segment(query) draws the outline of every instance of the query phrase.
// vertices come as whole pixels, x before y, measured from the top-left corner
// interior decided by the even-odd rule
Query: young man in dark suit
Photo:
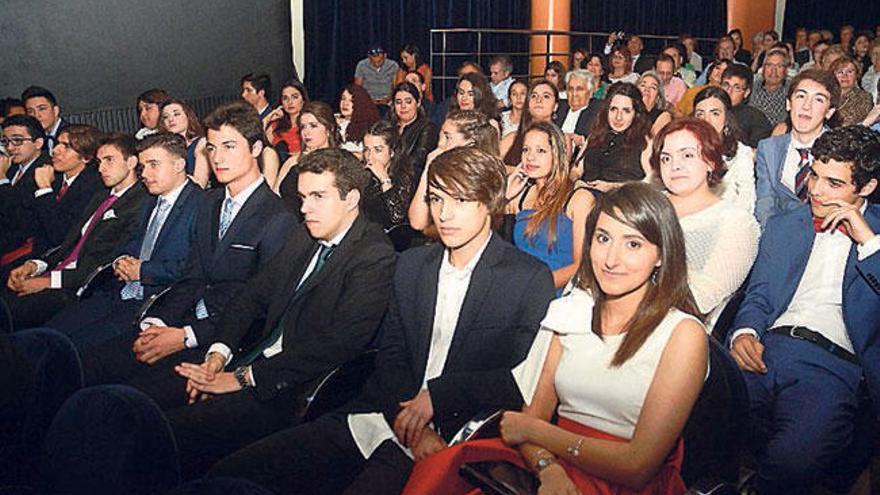
[[[791,121],[791,132],[765,139],[758,144],[756,156],[756,198],[755,216],[765,230],[770,216],[801,207],[807,200],[807,175],[813,159],[810,149],[815,141],[826,129],[826,124],[833,115],[840,100],[839,84],[832,73],[818,69],[808,69],[794,78],[789,88],[787,104]]]
[[[101,163],[99,170],[104,185],[111,189],[110,194],[102,191],[95,194],[76,222],[70,227],[60,247],[44,259],[31,259],[10,272],[6,287],[1,294],[11,311],[15,328],[20,329],[41,325],[76,299],[76,292],[98,266],[111,261],[125,243],[134,233],[137,226],[146,192],[137,181],[136,162],[120,163]]]
[[[359,397],[351,403],[308,424],[278,432],[223,459],[208,475],[250,478],[277,493],[400,493],[415,462],[441,449],[471,417],[484,410],[521,408],[523,399],[511,370],[525,358],[554,292],[551,274],[546,266],[492,234],[492,222],[504,211],[505,171],[501,160],[474,148],[456,148],[437,157],[428,171],[428,202],[442,243],[404,251],[395,272],[391,304],[381,327],[381,343],[375,370]]]
[[[27,114],[39,121],[45,133],[45,137],[43,147],[43,151],[51,156],[60,133],[69,124],[60,116],[60,108],[53,93],[44,87],[36,86],[30,86],[22,92],[21,99],[25,106]]]
[[[843,456],[849,457],[848,466],[860,473],[870,456],[854,445],[856,414],[867,392],[873,401],[875,422],[880,400],[880,216],[880,207],[867,201],[880,182],[880,136],[860,125],[826,131],[812,146],[813,160],[808,180],[809,202],[771,218],[765,227],[758,256],[744,299],[733,324],[731,352],[744,374],[749,391],[757,455],[759,493],[788,493],[809,492],[810,485],[843,470],[830,467]]]
[[[148,393],[161,405],[185,403],[184,382],[171,369],[177,363],[203,358],[206,346],[214,342],[215,328],[225,307],[245,289],[248,280],[269,263],[290,236],[296,224],[295,217],[269,188],[260,173],[257,158],[262,151],[262,127],[255,110],[242,102],[219,107],[204,121],[209,124],[210,162],[218,182],[224,186],[211,189],[198,207],[191,236],[191,246],[182,277],[149,310],[139,325],[140,334],[120,335],[83,353],[85,384],[127,382]],[[242,147],[234,157],[227,156],[233,146]]]
[[[178,442],[182,467],[187,476],[199,475],[220,457],[274,432],[298,423],[296,412],[303,404],[303,399],[327,373],[363,354],[374,337],[390,296],[391,280],[396,255],[381,227],[366,220],[359,212],[359,204],[368,180],[366,169],[353,155],[343,150],[327,149],[309,153],[299,164],[298,192],[301,198],[305,229],[297,231],[266,269],[262,270],[225,310],[203,363],[183,363],[175,369],[185,381],[190,404],[170,411],[168,416]],[[265,324],[253,329],[253,322],[265,317]],[[198,400],[201,395],[211,397],[205,401]]]
[[[32,253],[34,240],[31,234],[33,204],[35,200],[34,193],[37,189],[34,174],[35,170],[50,161],[49,156],[41,152],[44,140],[44,133],[38,121],[31,117],[20,115],[15,115],[5,119],[2,125],[3,143],[10,158],[0,161],[0,224],[3,228],[0,232],[0,268],[14,266],[15,261]]]
[[[124,163],[128,166],[142,164],[142,180],[151,196],[145,201],[136,234],[118,254],[112,266],[104,269],[112,270],[118,281],[107,287],[96,287],[97,293],[70,306],[50,320],[46,325],[68,335],[80,351],[120,334],[133,338],[134,331],[132,320],[144,299],[163,290],[180,278],[190,249],[192,228],[204,191],[187,178],[185,167],[186,143],[182,137],[171,133],[161,133],[147,137],[139,146],[132,135],[120,134],[107,136],[98,149],[97,156],[105,168]]]

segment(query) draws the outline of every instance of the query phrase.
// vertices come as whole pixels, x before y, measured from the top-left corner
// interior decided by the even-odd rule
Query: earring
[[[659,269],[660,268],[655,268],[652,272],[651,277],[651,281],[652,285],[657,285],[657,277]]]

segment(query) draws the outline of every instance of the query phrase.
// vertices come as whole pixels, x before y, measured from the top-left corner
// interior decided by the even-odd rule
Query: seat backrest
[[[347,403],[355,398],[359,393],[374,369],[377,350],[370,349],[353,360],[331,371],[318,381],[310,394],[305,397],[303,410],[298,413],[304,422],[310,421]]]
[[[0,333],[10,333],[14,332],[12,316],[10,311],[4,300],[0,297]]]
[[[682,476],[688,487],[706,478],[733,483],[738,479],[741,454],[748,427],[749,404],[746,386],[741,372],[725,347],[712,336],[708,336],[710,353],[710,372],[682,433],[685,450],[685,457],[682,469]]]

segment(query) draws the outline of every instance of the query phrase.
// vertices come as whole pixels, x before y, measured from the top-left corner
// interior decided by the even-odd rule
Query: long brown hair
[[[530,108],[531,94],[536,90],[538,86],[545,85],[549,87],[554,96],[555,104],[558,104],[559,98],[558,88],[553,83],[543,78],[539,78],[534,80],[529,84],[526,101],[516,133],[514,141],[509,149],[503,158],[505,164],[516,166],[520,161],[523,142],[526,130],[532,122],[532,118]]]
[[[573,182],[569,177],[569,163],[565,147],[565,140],[561,131],[554,124],[547,122],[534,122],[523,132],[524,136],[531,132],[540,132],[547,136],[551,151],[552,163],[550,174],[546,177],[544,185],[537,192],[535,213],[529,214],[524,233],[531,243],[546,225],[548,229],[548,251],[556,245],[557,237],[557,219],[559,215],[563,214],[574,186]]]
[[[318,101],[309,101],[303,105],[302,109],[297,117],[297,128],[302,129],[301,121],[303,114],[310,114],[314,116],[319,123],[325,127],[328,135],[328,148],[337,148],[341,143],[341,139],[336,119],[332,109],[325,103]]]
[[[612,366],[621,366],[636,353],[673,307],[701,319],[689,287],[684,236],[674,209],[665,196],[645,183],[628,183],[599,197],[586,222],[584,253],[577,275],[577,286],[591,293],[595,301],[592,318],[592,331],[601,338],[601,316],[605,300],[605,296],[593,272],[590,249],[599,216],[604,214],[638,231],[649,242],[657,246],[660,253],[660,266],[656,268],[646,292],[635,313],[624,328],[625,336],[611,363]]]
[[[609,110],[613,97],[619,95],[628,97],[632,102],[635,115],[631,125],[623,132],[625,147],[633,147],[641,151],[645,149],[651,130],[651,125],[641,93],[637,86],[631,83],[617,82],[610,86],[602,103],[598,117],[592,127],[587,144],[587,149],[597,148],[602,149],[608,146],[613,134],[609,121]]]
[[[380,118],[378,111],[369,94],[362,86],[354,84],[349,84],[344,88],[340,94],[340,100],[343,93],[347,91],[352,97],[353,108],[349,123],[346,132],[346,140],[352,142],[361,142],[364,136],[367,132]]]

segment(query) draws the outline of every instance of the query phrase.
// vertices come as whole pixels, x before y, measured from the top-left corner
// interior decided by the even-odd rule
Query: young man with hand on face
[[[106,137],[98,149],[97,155],[102,167],[130,168],[140,163],[142,167],[142,181],[151,196],[144,203],[139,226],[134,236],[114,260],[112,270],[119,281],[108,288],[99,287],[97,293],[70,306],[50,320],[46,325],[68,335],[81,352],[115,336],[125,334],[130,338],[133,331],[131,322],[144,299],[162,291],[180,278],[190,249],[192,226],[204,192],[187,178],[185,170],[186,144],[183,138],[170,132],[150,135],[140,142],[138,153],[135,139],[130,135],[116,134]]]
[[[10,272],[6,291],[2,294],[12,314],[15,328],[20,329],[41,325],[77,299],[76,293],[96,268],[113,260],[125,244],[134,234],[138,226],[142,205],[146,195],[145,189],[137,182],[136,161],[100,162],[98,169],[104,186],[110,189],[109,195],[103,188],[93,195],[77,220],[72,223],[59,247],[44,259],[32,259]],[[80,132],[74,128],[61,132],[56,147],[58,158],[64,167],[82,161],[84,155],[95,149],[100,139],[96,136],[86,138],[86,128],[82,140],[94,143],[80,149],[74,138]]]
[[[138,325],[140,334],[121,334],[83,353],[84,378],[87,385],[106,383],[128,383],[142,390],[164,407],[185,404],[184,383],[173,371],[173,366],[181,362],[202,359],[206,346],[213,342],[216,325],[227,305],[244,290],[249,279],[267,265],[285,243],[296,223],[295,217],[271,191],[260,174],[257,158],[262,151],[262,125],[254,108],[244,101],[221,105],[207,116],[209,162],[221,187],[210,189],[198,206],[191,234],[191,246],[181,277],[148,311]],[[157,182],[150,172],[145,170],[146,182]]]
[[[807,181],[809,202],[768,220],[744,300],[738,310],[730,340],[732,355],[744,372],[750,397],[757,455],[759,493],[791,493],[809,491],[810,485],[832,475],[832,463],[844,456],[859,474],[871,455],[854,446],[856,412],[867,394],[873,399],[875,417],[880,398],[880,258],[880,207],[867,201],[880,182],[880,135],[858,125],[826,131],[812,146],[813,159]]]
[[[791,122],[791,132],[759,141],[756,156],[756,196],[755,216],[764,230],[771,216],[799,207],[808,200],[807,178],[813,158],[810,149],[817,138],[825,131],[828,120],[832,118],[840,98],[839,84],[832,73],[816,69],[811,69],[803,72],[793,79],[788,92],[787,105]],[[767,59],[774,59],[772,53]]]
[[[433,161],[428,173],[428,203],[441,243],[404,251],[395,270],[390,307],[380,330],[381,340],[375,370],[358,399],[308,424],[278,432],[223,459],[208,475],[250,478],[277,493],[330,493],[399,494],[415,463],[444,447],[469,419],[481,411],[503,408],[514,409],[522,405],[522,397],[511,370],[525,358],[555,290],[548,267],[492,234],[492,223],[504,211],[505,169],[501,160],[471,146],[447,151]]]
[[[176,437],[185,477],[200,475],[217,459],[265,436],[299,422],[295,412],[304,405],[304,399],[327,373],[361,355],[373,339],[387,305],[396,254],[380,226],[368,221],[361,215],[359,205],[369,174],[351,153],[333,148],[310,152],[299,165],[298,192],[302,199],[303,227],[297,229],[276,257],[248,283],[247,288],[228,304],[202,362],[182,363],[174,369],[184,381],[189,404],[167,412]],[[253,326],[260,319],[266,323]]]

